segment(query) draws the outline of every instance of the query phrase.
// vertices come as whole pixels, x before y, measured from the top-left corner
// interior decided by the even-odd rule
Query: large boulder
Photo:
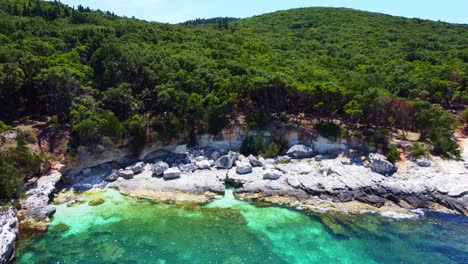
[[[239,157],[241,156],[240,153],[235,152],[233,151],[229,151],[227,155],[230,157],[233,162],[233,163],[238,160]]]
[[[252,172],[252,165],[250,163],[244,162],[239,162],[236,167],[236,172],[239,174],[247,174]]]
[[[225,155],[225,156],[220,157],[216,162],[215,164],[217,168],[224,169],[231,169],[233,165],[233,160],[229,155]]]
[[[145,163],[143,162],[139,162],[129,168],[133,171],[133,172],[135,175],[139,174],[143,172],[145,168]]]
[[[266,159],[266,160],[262,158],[259,160],[262,162],[263,166],[264,169],[267,170],[272,170],[276,169],[276,167],[275,160],[273,159]]]
[[[202,170],[206,170],[211,168],[211,164],[210,161],[206,160],[201,160],[203,161],[199,161],[195,164],[198,169]]]
[[[287,151],[287,155],[291,157],[291,158],[298,159],[310,158],[313,156],[314,152],[315,151],[311,148],[307,146],[303,145],[296,145],[292,147]]]
[[[163,175],[164,175],[164,180],[172,180],[180,178],[181,174],[181,171],[177,168],[170,168],[166,170]]]
[[[259,159],[252,155],[250,155],[248,156],[249,162],[250,162],[252,166],[257,167],[262,167],[263,165],[263,164]]]
[[[132,170],[122,169],[118,172],[119,177],[121,177],[128,180],[134,178],[134,172]]]
[[[164,171],[167,171],[165,170],[169,169],[169,165],[165,162],[161,162],[163,161],[153,164],[151,169],[153,174],[153,175],[158,177],[163,175]]]
[[[280,171],[276,170],[266,170],[263,175],[263,179],[268,180],[277,180],[281,177],[282,173]]]
[[[14,256],[15,248],[15,243],[17,239],[18,233],[18,221],[16,217],[16,211],[13,207],[5,211],[0,211],[0,263],[9,263]]]
[[[389,162],[386,157],[380,154],[370,154],[369,158],[370,160],[370,166],[371,170],[377,173],[384,175],[389,175],[393,174],[396,170],[396,166]]]

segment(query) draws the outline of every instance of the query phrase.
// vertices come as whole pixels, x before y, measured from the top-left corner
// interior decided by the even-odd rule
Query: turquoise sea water
[[[441,215],[428,215],[422,219],[399,221],[381,218],[373,215],[355,216],[308,215],[283,208],[271,207],[257,207],[235,199],[229,190],[224,197],[204,206],[194,206],[180,207],[171,205],[155,204],[122,196],[115,189],[96,194],[87,198],[103,197],[106,201],[102,206],[91,207],[86,204],[70,207],[63,205],[57,206],[57,212],[49,229],[44,235],[32,241],[22,243],[18,249],[16,263],[468,263],[468,219],[464,217]]]

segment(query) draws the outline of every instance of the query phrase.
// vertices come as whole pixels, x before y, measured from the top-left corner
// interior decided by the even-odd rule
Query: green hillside
[[[220,131],[230,119],[244,114],[250,126],[259,126],[272,116],[285,118],[302,113],[314,120],[341,119],[344,123],[369,129],[390,128],[417,131],[435,145],[435,153],[452,152],[456,147],[450,139],[454,118],[443,109],[462,110],[468,103],[468,26],[396,17],[347,9],[311,8],[288,10],[241,20],[217,18],[212,21],[194,21],[179,25],[171,25],[118,17],[108,12],[94,11],[80,6],[75,10],[56,2],[13,0],[0,0],[0,119],[8,124],[25,117],[34,119],[52,117],[51,128],[70,131],[72,135],[71,149],[81,145],[118,143],[128,139],[136,151],[146,142],[182,137],[193,144],[197,134]]]

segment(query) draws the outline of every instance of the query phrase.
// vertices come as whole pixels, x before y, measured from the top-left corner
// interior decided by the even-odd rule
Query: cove
[[[47,232],[33,240],[19,244],[15,263],[423,263],[466,263],[468,259],[468,219],[464,217],[429,213],[420,219],[399,221],[371,215],[348,216],[344,215],[310,215],[283,208],[257,206],[235,199],[232,190],[227,190],[226,194],[205,206],[181,206],[158,204],[123,196],[115,189],[85,195],[87,200],[102,198],[107,202],[94,208],[85,203],[69,207],[65,204],[56,206],[57,211]]]

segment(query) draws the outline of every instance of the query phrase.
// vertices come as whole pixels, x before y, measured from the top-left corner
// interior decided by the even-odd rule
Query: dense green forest
[[[60,3],[35,0],[0,0],[0,120],[9,125],[24,117],[35,119],[49,117],[51,128],[71,132],[70,150],[82,145],[111,144],[127,141],[137,151],[147,142],[180,137],[193,144],[198,134],[219,132],[230,119],[245,115],[248,125],[259,126],[273,116],[279,118],[304,113],[309,118],[325,121],[335,119],[367,129],[398,128],[422,133],[423,139],[434,144],[434,153],[455,153],[457,146],[452,140],[454,117],[445,110],[463,110],[468,103],[468,26],[423,20],[402,18],[347,9],[325,8],[311,8],[288,10],[240,20],[228,18],[189,21],[178,26],[119,17],[108,12],[94,11],[84,7],[71,8]]]

